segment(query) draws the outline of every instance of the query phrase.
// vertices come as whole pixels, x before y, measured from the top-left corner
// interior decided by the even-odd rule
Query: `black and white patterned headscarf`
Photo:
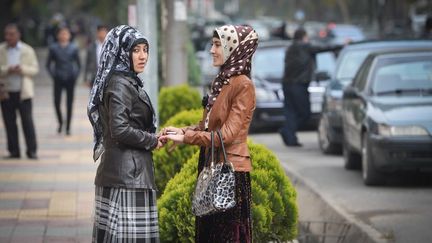
[[[219,36],[223,50],[223,63],[218,74],[212,84],[206,107],[209,111],[218,97],[223,85],[229,84],[229,79],[233,76],[245,74],[250,77],[252,57],[258,45],[258,36],[255,30],[249,26],[243,26],[225,25],[215,29],[215,31]]]
[[[94,139],[94,151],[93,158],[95,162],[104,151],[102,132],[102,123],[99,111],[99,106],[102,102],[104,91],[108,84],[107,82],[112,74],[115,72],[120,72],[135,79],[140,87],[143,87],[143,83],[138,77],[131,66],[131,49],[138,44],[146,44],[148,48],[148,42],[144,36],[139,31],[132,27],[126,25],[122,25],[114,28],[108,33],[103,44],[99,61],[99,65],[92,89],[88,106],[87,111],[89,119],[93,127]],[[155,118],[153,118],[153,122],[155,123]]]

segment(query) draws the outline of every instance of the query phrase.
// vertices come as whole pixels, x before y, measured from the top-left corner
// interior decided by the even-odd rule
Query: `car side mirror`
[[[315,77],[316,81],[330,80],[329,79],[331,78],[329,73],[326,71],[320,71],[315,73]]]
[[[351,86],[348,86],[344,89],[343,94],[343,98],[346,99],[350,99],[357,98],[358,96],[358,95],[355,88]]]

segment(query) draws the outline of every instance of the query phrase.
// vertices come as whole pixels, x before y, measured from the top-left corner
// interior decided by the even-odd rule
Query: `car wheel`
[[[333,142],[329,139],[328,128],[329,130],[328,119],[323,115],[321,115],[318,124],[318,138],[319,146],[322,152],[326,154],[331,154],[340,153],[340,145]]]
[[[361,168],[361,158],[359,154],[357,153],[356,153],[350,149],[348,143],[344,141],[343,145],[343,149],[344,165],[345,169],[350,170],[356,170]]]
[[[363,136],[362,149],[362,174],[363,180],[365,185],[380,185],[384,183],[384,175],[377,171],[374,164],[373,154],[371,153],[369,139],[367,134],[366,132]]]

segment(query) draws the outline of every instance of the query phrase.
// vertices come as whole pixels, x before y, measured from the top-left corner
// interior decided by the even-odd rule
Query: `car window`
[[[329,73],[329,74],[333,74],[333,73],[335,69],[335,56],[333,52],[321,52],[316,55],[316,66],[318,71],[325,71]]]
[[[252,69],[254,73],[253,74],[254,76],[263,77],[270,80],[279,79],[278,82],[282,79],[284,70],[284,63],[285,51],[286,47],[278,47],[276,48],[266,48],[258,49],[256,52],[252,63],[253,67]]]
[[[355,79],[353,82],[353,86],[357,88],[359,91],[363,91],[365,89],[366,85],[366,83],[370,69],[370,64],[372,60],[370,59],[366,61],[365,62],[362,69],[361,67],[360,69],[355,77]]]
[[[370,52],[363,50],[361,51],[351,51],[342,56],[340,61],[340,65],[335,75],[336,75],[336,79],[340,80],[342,82],[348,82],[352,80],[356,74],[360,66],[368,54]],[[343,84],[346,85],[346,83]]]
[[[427,57],[423,56],[413,57],[395,58],[381,61],[381,62],[377,67],[372,78],[372,92],[378,95],[419,95],[424,96],[425,94],[432,95],[432,55]]]

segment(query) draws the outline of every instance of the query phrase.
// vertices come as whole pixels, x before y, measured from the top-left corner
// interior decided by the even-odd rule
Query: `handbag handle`
[[[226,151],[224,145],[223,137],[221,131],[219,130],[217,130],[217,132],[220,142],[223,154],[224,159],[224,163],[227,163],[228,162],[227,157]]]
[[[211,141],[211,147],[210,154],[209,154],[205,157],[207,158],[205,162],[204,166],[207,167],[212,164],[214,163],[214,152],[215,148],[214,143],[214,131],[211,131],[210,135]]]

